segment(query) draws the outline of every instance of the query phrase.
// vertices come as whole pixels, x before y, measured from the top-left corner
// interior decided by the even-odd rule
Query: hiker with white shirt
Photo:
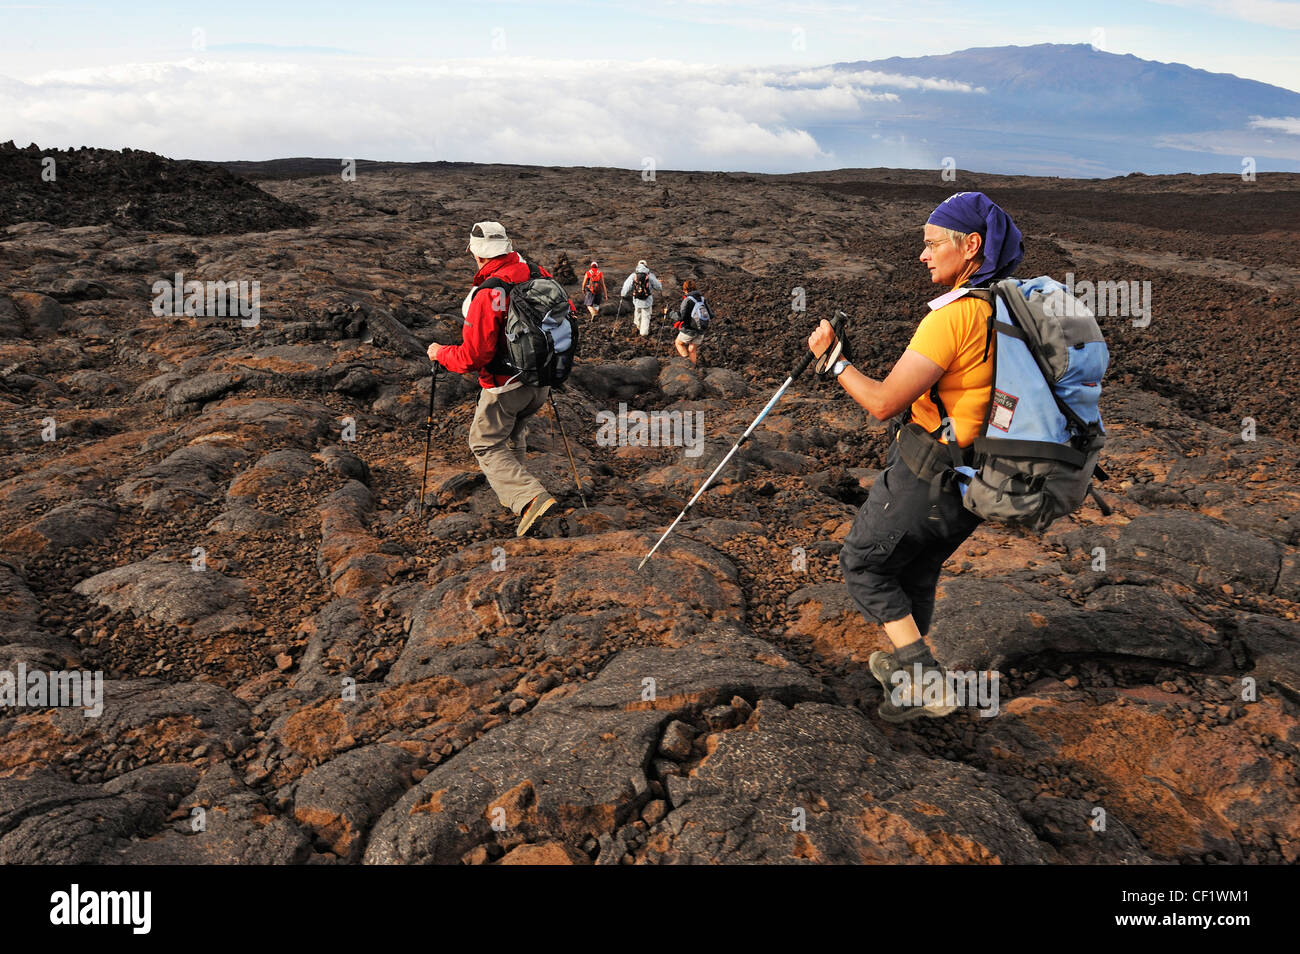
[[[634,311],[634,322],[641,336],[648,336],[654,299],[654,293],[663,291],[661,282],[649,268],[645,260],[640,260],[633,273],[629,275],[623,284],[621,292],[622,297],[632,296]]]

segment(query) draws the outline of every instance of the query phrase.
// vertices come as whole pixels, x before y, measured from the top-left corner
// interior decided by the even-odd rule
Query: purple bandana
[[[1012,274],[1024,255],[1022,235],[1010,216],[981,192],[959,192],[944,200],[929,216],[927,223],[965,233],[979,233],[982,238],[983,262],[969,283],[972,287],[1004,278]]]

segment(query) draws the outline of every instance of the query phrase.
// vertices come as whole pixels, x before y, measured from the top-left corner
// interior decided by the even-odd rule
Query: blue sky
[[[510,2],[491,0],[458,3],[358,2],[85,3],[0,1],[0,138],[51,146],[90,145],[143,148],[182,158],[261,159],[292,155],[606,165],[636,168],[665,141],[678,148],[665,167],[788,170],[835,165],[809,129],[839,122],[863,122],[915,78],[833,75],[817,68],[836,62],[947,53],[975,46],[1088,43],[1112,52],[1243,76],[1300,91],[1300,0],[1097,0],[1086,5],[1004,0],[917,0],[911,3],[757,0]],[[921,166],[937,160],[917,143],[893,139],[878,164]],[[509,122],[485,128],[487,116],[510,116]],[[1300,117],[1280,117],[1281,128],[1300,127]]]
[[[0,73],[23,79],[46,70],[178,57],[191,50],[195,29],[203,30],[208,48],[219,53],[229,44],[261,44],[282,49],[253,54],[295,57],[317,55],[440,59],[490,56],[504,51],[557,59],[654,58],[739,65],[822,64],[837,61],[944,53],[973,46],[1104,40],[1106,50],[1244,76],[1300,90],[1300,3],[1287,0],[1095,0],[1089,3],[1052,4],[1022,0],[896,3],[782,2],[775,0],[694,0],[546,2],[523,3],[477,0],[472,3],[358,2],[84,3],[41,1],[0,6]]]

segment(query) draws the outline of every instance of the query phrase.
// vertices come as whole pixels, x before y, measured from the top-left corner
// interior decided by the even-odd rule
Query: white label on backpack
[[[995,389],[993,393],[989,425],[1005,432],[1009,431],[1018,401],[1017,397]]]

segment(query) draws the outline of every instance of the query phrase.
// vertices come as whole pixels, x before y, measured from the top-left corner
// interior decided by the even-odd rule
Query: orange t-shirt
[[[968,446],[979,434],[988,410],[992,386],[993,364],[991,350],[988,360],[983,360],[988,320],[992,306],[976,298],[960,297],[933,310],[921,320],[907,348],[920,353],[945,369],[938,383],[939,395],[952,420],[958,446]],[[912,419],[930,432],[941,425],[940,413],[927,392],[912,403]]]

